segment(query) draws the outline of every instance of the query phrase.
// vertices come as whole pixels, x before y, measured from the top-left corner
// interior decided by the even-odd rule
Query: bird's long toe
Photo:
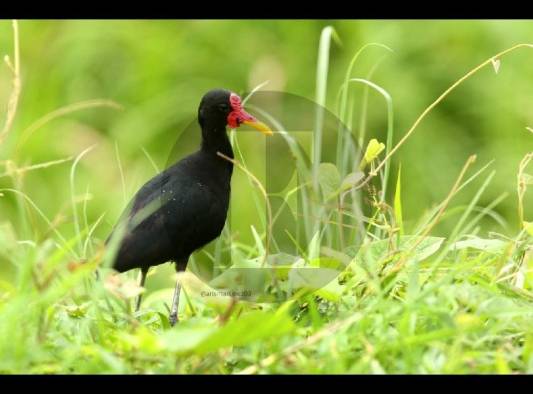
[[[171,327],[173,327],[179,321],[177,313],[174,313],[174,312],[169,315],[169,322]]]

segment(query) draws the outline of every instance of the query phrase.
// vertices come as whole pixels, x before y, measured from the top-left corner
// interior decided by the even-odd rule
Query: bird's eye
[[[218,105],[219,110],[223,111],[224,112],[228,111],[229,107],[227,104],[219,104],[219,107]]]

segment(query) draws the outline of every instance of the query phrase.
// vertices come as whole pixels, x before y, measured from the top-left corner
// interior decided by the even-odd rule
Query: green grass
[[[254,283],[255,288],[267,296],[250,302],[222,295],[206,296],[211,289],[193,273],[203,268],[196,267],[179,276],[184,288],[179,312],[181,323],[170,329],[167,316],[173,288],[147,292],[140,313],[133,312],[134,298],[139,292],[136,272],[114,277],[107,268],[101,239],[94,235],[106,212],[92,222],[86,216],[90,186],[76,184],[76,168],[89,149],[64,160],[31,167],[13,162],[4,175],[12,180],[13,187],[0,189],[0,198],[15,195],[19,212],[17,222],[0,223],[0,258],[10,264],[10,280],[0,277],[0,373],[339,373],[533,373],[533,273],[532,234],[524,216],[524,195],[529,183],[526,171],[530,156],[526,156],[518,172],[517,209],[524,225],[501,234],[486,234],[480,226],[484,218],[501,221],[494,207],[509,195],[485,198],[495,174],[490,164],[476,163],[473,155],[432,207],[420,207],[420,217],[406,217],[402,209],[404,184],[411,181],[393,168],[391,157],[396,154],[403,163],[407,161],[398,150],[414,132],[421,120],[458,85],[494,60],[523,45],[506,50],[467,73],[431,104],[395,145],[393,98],[385,89],[371,80],[372,72],[363,78],[355,77],[355,64],[363,49],[354,56],[345,75],[336,112],[349,129],[365,131],[368,106],[364,100],[359,114],[353,109],[353,85],[364,84],[363,99],[368,99],[368,88],[385,98],[386,150],[362,166],[360,161],[373,132],[343,135],[335,163],[322,163],[320,149],[313,149],[313,164],[306,165],[292,136],[283,134],[298,160],[298,173],[303,181],[301,188],[285,190],[285,196],[302,200],[304,238],[289,234],[297,246],[298,256],[284,256],[270,233],[279,212],[265,211],[265,190],[248,166],[236,132],[231,134],[237,162],[235,170],[250,179],[246,193],[252,194],[258,217],[251,230],[254,243],[241,242],[226,228],[209,260],[217,264],[229,252],[236,268],[256,268],[273,258],[287,264]],[[63,186],[71,191],[67,205],[73,237],[62,234],[57,223],[60,218],[50,218],[24,190],[24,173],[67,163],[72,166]],[[337,35],[333,29],[325,28],[319,45],[316,100],[326,105],[330,40]],[[336,271],[335,279],[319,290],[294,280],[302,266]],[[120,198],[125,198],[132,187],[125,176],[118,144],[112,149],[120,176]],[[232,279],[214,267],[212,281],[232,287]],[[322,142],[322,113],[316,113],[315,143]],[[445,236],[435,236],[435,229],[444,221],[454,224]],[[44,118],[31,127],[71,113],[67,110]],[[147,167],[159,168],[156,162],[143,147]],[[36,223],[45,223],[47,232],[32,231]],[[468,203],[455,205],[456,196],[468,196]],[[276,128],[283,128],[275,119],[264,118]],[[103,100],[95,106],[116,106]],[[94,278],[98,268],[102,279]]]

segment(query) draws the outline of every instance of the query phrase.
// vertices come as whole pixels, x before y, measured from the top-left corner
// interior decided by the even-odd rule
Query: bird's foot
[[[173,312],[169,315],[169,322],[171,327],[173,327],[179,321],[177,313]]]

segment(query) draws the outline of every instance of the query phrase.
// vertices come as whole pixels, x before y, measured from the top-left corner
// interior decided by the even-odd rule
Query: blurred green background
[[[310,99],[314,98],[317,50],[321,30],[328,25],[334,26],[342,42],[340,46],[332,42],[328,86],[328,108],[334,109],[338,89],[353,54],[363,45],[372,42],[385,44],[394,50],[380,64],[372,79],[392,95],[395,113],[395,139],[404,134],[421,112],[450,85],[472,68],[496,53],[518,43],[533,42],[533,21],[302,21],[74,21],[20,21],[22,92],[13,130],[0,148],[0,161],[13,160],[19,167],[77,155],[92,144],[98,145],[80,161],[76,176],[76,193],[81,196],[88,189],[92,197],[86,208],[91,224],[105,211],[104,220],[96,232],[97,237],[104,239],[126,203],[115,152],[117,146],[125,177],[127,199],[155,172],[142,149],[146,150],[160,168],[164,167],[178,131],[194,120],[200,96],[213,87],[222,87],[244,93],[267,79],[271,82],[265,88],[293,93]],[[518,228],[516,201],[516,173],[520,159],[533,148],[532,137],[525,126],[533,127],[533,50],[524,49],[502,59],[499,73],[488,67],[459,87],[426,118],[412,137],[394,156],[393,179],[399,162],[402,166],[404,216],[408,223],[416,221],[425,211],[445,197],[468,156],[475,153],[478,157],[477,168],[491,160],[497,173],[491,186],[479,203],[484,206],[505,191],[510,195],[495,209],[508,223],[507,230],[488,218],[482,230],[515,233]],[[74,234],[70,207],[69,162],[25,174],[22,188],[67,237]],[[15,147],[24,129],[46,114],[62,106],[93,98],[106,98],[121,104],[125,109],[96,108],[79,111],[53,121],[36,131],[18,152]],[[233,216],[245,239],[251,239],[250,224],[257,224],[254,205],[249,198],[250,185],[242,173],[236,172],[233,187],[232,205],[238,204],[239,212]],[[14,196],[6,194],[0,200],[0,222],[10,222],[19,237],[38,240],[47,236],[47,225],[38,218],[23,236]],[[385,140],[386,110],[382,97],[370,91],[367,136]],[[2,125],[11,86],[11,73],[3,64],[0,68],[0,119]],[[362,56],[353,76],[364,77],[384,53],[382,49],[371,49]],[[9,20],[0,23],[0,54],[12,54],[12,29]],[[252,162],[262,159],[258,153],[264,146],[246,137],[243,146],[244,155]],[[455,205],[470,201],[476,187],[467,190],[454,200]],[[0,188],[16,187],[9,177],[1,177]],[[531,204],[526,204],[526,219],[532,219]],[[356,110],[354,133],[358,132],[359,116]],[[444,223],[439,232],[444,232],[454,223]]]

